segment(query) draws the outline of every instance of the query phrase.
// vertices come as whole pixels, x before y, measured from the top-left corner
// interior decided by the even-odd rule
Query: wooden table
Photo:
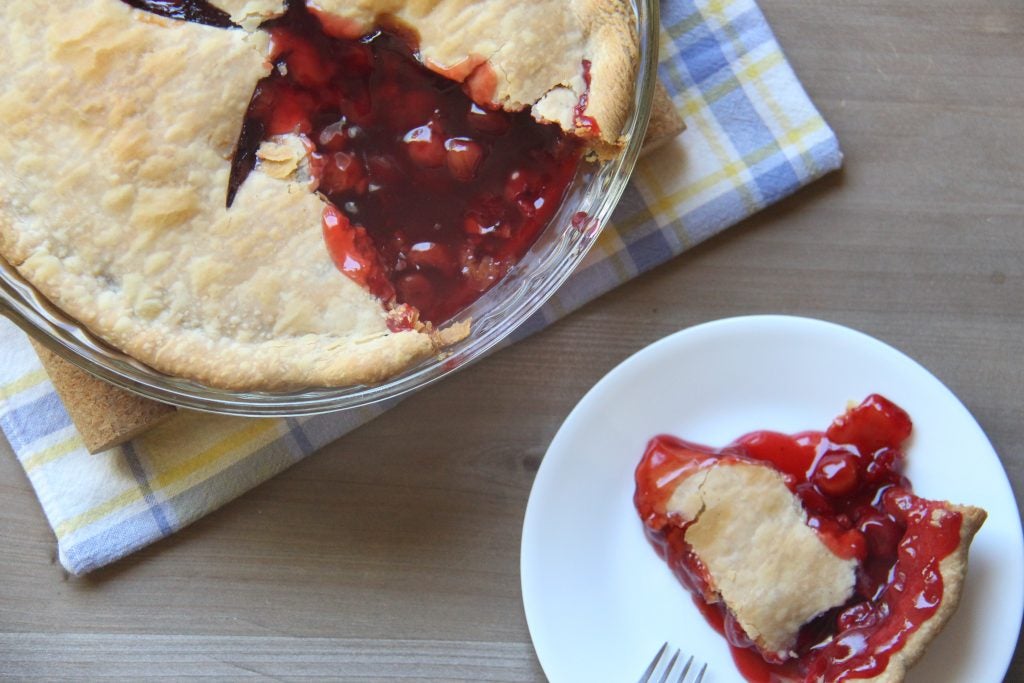
[[[1021,503],[1024,477],[1024,8],[1020,0],[888,0],[811,3],[801,0],[762,0],[762,6],[807,89],[837,132],[846,153],[846,169],[588,306],[551,328],[426,391],[190,528],[120,563],[82,579],[69,579],[55,561],[55,540],[6,442],[0,449],[0,675],[59,677],[173,675],[304,677],[316,674],[371,679],[535,681],[543,677],[533,653],[521,606],[518,561],[521,523],[530,486],[551,437],[574,404],[600,377],[628,355],[664,335],[701,321],[749,313],[779,312],[825,318],[866,331],[906,351],[941,378],[973,412],[999,452]],[[1008,680],[1024,681],[1024,658],[1019,649]]]

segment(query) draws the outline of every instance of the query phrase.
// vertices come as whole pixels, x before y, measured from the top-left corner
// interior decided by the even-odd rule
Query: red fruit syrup
[[[901,473],[902,447],[913,426],[905,411],[880,395],[872,395],[833,421],[826,431],[788,435],[770,431],[755,431],[718,450],[662,434],[651,440],[637,469],[634,501],[651,544],[689,590],[708,622],[728,639],[737,666],[748,681],[844,681],[878,676],[915,630],[935,613],[944,595],[939,563],[959,546],[962,516],[941,503],[915,497],[909,482]],[[783,662],[768,661],[760,654],[722,603],[709,604],[708,573],[685,540],[686,524],[665,513],[665,505],[680,480],[698,469],[712,466],[721,461],[767,463],[779,471],[792,492],[800,499],[808,515],[808,523],[835,554],[858,561],[855,594],[843,605],[829,611],[802,627],[795,649],[796,656]]]

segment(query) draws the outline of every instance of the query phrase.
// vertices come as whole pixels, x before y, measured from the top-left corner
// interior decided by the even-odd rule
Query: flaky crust
[[[214,0],[211,4],[228,13],[234,23],[248,30],[254,30],[265,21],[284,13],[286,0]]]
[[[832,607],[843,604],[854,591],[856,561],[838,558],[807,524],[807,515],[798,498],[790,491],[778,471],[766,465],[720,462],[681,481],[665,508],[690,524],[684,538],[707,569],[710,589],[714,594],[714,601],[722,601],[761,650],[785,658],[795,642],[802,625]]]
[[[512,111],[531,108],[536,119],[557,123],[564,129],[586,138],[592,135],[588,129],[576,126],[576,107],[587,90],[583,67],[584,60],[590,62],[591,83],[583,114],[597,121],[600,135],[591,142],[600,155],[611,155],[623,145],[621,134],[631,106],[639,50],[633,11],[627,0],[402,0],[316,0],[312,4],[331,15],[353,22],[354,30],[369,30],[380,16],[389,15],[416,29],[420,36],[420,51],[427,66],[458,80],[471,77],[472,69],[482,61],[489,63],[498,81],[490,101]]]
[[[850,679],[862,683],[902,683],[908,670],[923,656],[929,644],[940,632],[955,612],[959,604],[967,571],[969,549],[975,535],[987,517],[985,510],[975,507],[950,504],[949,510],[962,515],[959,547],[940,562],[939,567],[943,582],[943,593],[941,602],[935,613],[907,638],[904,647],[892,656],[885,671],[878,676],[867,679]]]
[[[390,333],[382,305],[334,267],[321,240],[322,200],[294,177],[280,179],[257,168],[243,185],[231,209],[224,207],[231,155],[253,87],[267,71],[267,35],[168,20],[132,9],[118,0],[94,0],[69,6],[36,0],[20,0],[0,8],[0,52],[6,56],[5,74],[0,78],[0,253],[45,296],[108,342],[162,372],[229,389],[273,389],[377,382],[437,350],[432,336],[416,332]]]
[[[726,605],[761,650],[783,655],[802,624],[830,607],[842,604],[853,591],[853,561],[840,561],[816,539],[816,534],[806,526],[806,512],[773,468],[761,465],[720,463],[681,480],[666,505],[667,512],[693,524],[687,529],[686,540],[708,570],[711,590]],[[903,647],[891,657],[885,670],[876,677],[849,679],[861,683],[901,683],[957,609],[966,577],[970,544],[988,515],[982,508],[945,503],[946,508],[933,514],[961,514],[960,545],[938,564],[943,583],[942,599],[935,613],[910,634]],[[786,548],[776,564],[772,548]]]

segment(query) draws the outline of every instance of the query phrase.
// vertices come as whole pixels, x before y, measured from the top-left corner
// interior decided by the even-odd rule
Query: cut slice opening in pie
[[[3,8],[0,47],[9,58],[0,89],[0,254],[46,297],[110,344],[160,371],[221,388],[255,390],[376,383],[468,335],[468,322],[446,323],[514,268],[555,213],[584,155],[608,157],[622,148],[621,131],[630,108],[637,57],[636,29],[628,0],[430,0],[293,0],[93,0],[66,7],[30,0]]]

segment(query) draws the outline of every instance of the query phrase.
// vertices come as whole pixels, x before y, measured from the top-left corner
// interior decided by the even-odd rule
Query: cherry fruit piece
[[[444,144],[443,133],[439,130],[440,126],[435,120],[423,125],[419,126],[407,132],[403,138],[409,158],[421,168],[436,168],[442,166],[445,162],[447,155]]]
[[[350,191],[360,194],[366,192],[368,188],[368,182],[362,165],[354,155],[346,152],[335,152],[325,159],[321,171],[322,175],[319,187],[321,191],[329,193],[341,193]]]
[[[829,451],[819,459],[810,478],[813,483],[824,495],[835,498],[847,496],[855,491],[859,484],[860,475],[858,457],[848,451]]]
[[[832,442],[840,444],[857,443],[863,455],[868,456],[882,447],[898,448],[909,437],[912,427],[911,420],[906,412],[884,397],[877,394],[871,394],[859,405],[836,418],[826,431],[826,435]]]
[[[403,252],[408,263],[420,270],[429,269],[442,273],[448,276],[454,275],[458,268],[454,258],[449,248],[442,244],[434,242],[418,242]]]
[[[428,303],[434,295],[434,288],[429,279],[421,273],[408,273],[399,277],[395,285],[398,295],[407,303],[418,308],[423,304]]]
[[[467,116],[467,121],[471,127],[480,132],[487,133],[493,135],[502,135],[507,132],[511,125],[509,119],[505,113],[498,110],[491,110],[483,108],[475,103],[471,103],[469,109]]]
[[[476,178],[481,164],[484,158],[484,149],[480,144],[469,138],[457,137],[448,139],[445,143],[447,166],[453,177],[462,182],[470,182]]]
[[[904,530],[890,517],[872,509],[861,517],[856,526],[865,536],[869,545],[870,552],[874,555],[894,560],[897,555],[898,545],[903,536]]]

